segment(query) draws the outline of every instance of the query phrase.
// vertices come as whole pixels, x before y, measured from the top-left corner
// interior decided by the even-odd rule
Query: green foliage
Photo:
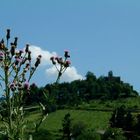
[[[84,134],[85,136],[88,131],[94,134],[94,132],[96,132],[96,130],[104,130],[108,127],[109,120],[111,113],[109,112],[90,111],[72,110],[68,110],[62,109],[64,110],[59,110],[55,112],[49,113],[46,120],[44,121],[43,122],[39,129],[35,138],[42,137],[38,134],[41,134],[41,131],[43,131],[42,134],[45,135],[45,134],[51,136],[53,137],[51,138],[57,139],[61,138],[62,140],[62,130],[60,133],[60,129],[63,130],[63,126],[62,125],[64,118],[65,115],[69,113],[72,121],[71,122],[71,134],[73,133],[72,131],[73,127],[75,124],[79,124],[80,125],[79,121],[81,122],[82,120],[82,123],[80,127],[84,128],[84,125],[86,131]],[[35,112],[29,112],[26,119],[28,122],[28,127],[25,129],[29,132],[33,132],[30,130],[34,130],[34,126],[33,123],[39,120],[39,119],[41,115],[39,112],[33,111]],[[95,130],[95,131],[91,131],[94,130]],[[48,134],[49,133],[51,134]],[[34,134],[33,135],[34,137]]]
[[[49,132],[45,129],[40,129],[39,131],[33,134],[33,140],[55,140],[54,136]]]
[[[122,128],[122,129],[124,132],[126,137],[132,139],[132,140],[134,139],[135,140],[140,138],[138,138],[140,135],[140,116],[139,114],[130,112],[130,110],[129,110],[123,106],[121,106],[116,109],[114,111],[110,120],[110,124],[112,125],[109,125],[113,128]]]
[[[8,136],[6,135],[2,135],[4,134],[0,135],[0,139],[3,140],[8,140]]]
[[[132,113],[128,111],[126,114],[125,121],[125,123],[124,130],[128,131],[132,131],[134,128],[134,119]]]
[[[16,36],[13,42],[9,44],[10,38],[10,29],[7,29],[6,40],[6,43],[4,39],[3,38],[0,42],[0,83],[4,99],[2,105],[2,109],[0,113],[1,119],[3,125],[3,129],[0,132],[1,132],[5,135],[6,135],[8,140],[19,140],[19,139],[23,140],[24,138],[25,132],[25,128],[27,124],[24,117],[24,96],[29,94],[30,86],[29,82],[34,74],[39,65],[41,61],[41,55],[38,56],[34,64],[32,62],[31,52],[29,49],[29,44],[27,44],[24,51],[22,50],[18,50],[17,47],[17,43],[18,39]]]
[[[113,77],[115,76],[109,77],[104,77],[102,76],[98,78],[91,72],[87,72],[85,80],[76,80],[70,83],[59,83],[49,84],[44,87],[40,89],[39,88],[33,89],[32,93],[26,101],[28,101],[28,103],[31,103],[41,101],[39,100],[44,101],[44,95],[42,94],[42,90],[45,91],[47,91],[48,97],[48,99],[53,99],[53,105],[58,105],[60,108],[65,105],[72,106],[77,106],[83,102],[85,102],[89,103],[91,100],[100,99],[103,101],[110,100],[126,99],[129,97],[138,97],[138,93],[134,90],[133,89],[131,85],[120,80],[120,77]],[[47,102],[50,102],[50,100],[47,100]],[[135,106],[136,108],[139,104]]]
[[[82,134],[86,131],[87,127],[82,121],[77,121],[74,125],[73,123],[72,130],[72,137],[75,139],[77,139],[77,137],[80,137],[78,136]]]
[[[63,129],[62,127],[63,138],[61,139],[67,140],[71,140],[71,129],[72,125],[71,127],[72,123],[71,120],[71,116],[68,112],[64,117],[62,124]]]
[[[129,111],[128,110],[125,106],[121,106],[119,107],[113,111],[112,118],[111,116],[110,121],[111,127],[115,127],[124,129],[125,131],[129,131],[133,130],[134,126],[134,119],[131,112]]]
[[[122,129],[118,128],[110,128],[108,129],[107,129],[103,136],[103,140],[126,140],[126,139],[124,135],[124,131],[123,133]]]
[[[74,125],[73,123],[72,130],[72,138],[74,138],[76,140],[100,140],[101,139],[100,135],[96,132],[90,129],[89,130],[87,126],[84,122],[80,121],[77,121],[77,123],[76,121]]]
[[[110,120],[111,126],[112,127],[124,128],[126,116],[126,111],[125,106],[120,106],[122,107],[117,107],[119,108],[115,109]]]
[[[134,118],[131,112],[130,112],[124,106],[120,106],[122,103],[127,104],[127,107],[131,107],[137,111],[136,109],[140,107],[139,104],[139,100],[137,100],[137,103],[132,102],[132,98],[129,101],[128,97],[132,97],[135,101],[138,94],[131,85],[120,80],[120,77],[113,76],[113,72],[111,70],[106,77],[102,76],[98,78],[91,72],[87,72],[85,80],[77,80],[70,83],[63,83],[59,84],[60,78],[65,71],[69,66],[71,62],[67,59],[70,57],[68,51],[65,50],[64,59],[56,57],[57,58],[51,57],[52,64],[55,66],[58,72],[58,76],[56,82],[53,84],[49,84],[44,87],[39,88],[33,83],[30,87],[29,82],[39,64],[40,64],[41,55],[38,56],[34,65],[31,68],[31,53],[29,50],[29,44],[26,45],[24,56],[21,50],[16,51],[17,47],[17,39],[16,37],[14,43],[11,44],[9,49],[10,30],[8,28],[6,37],[7,41],[7,45],[2,38],[0,44],[0,61],[1,67],[0,67],[3,72],[0,76],[0,80],[4,83],[0,85],[5,87],[3,91],[5,99],[1,102],[0,111],[0,119],[2,123],[1,129],[0,134],[5,134],[0,136],[1,139],[11,139],[9,140],[27,139],[32,137],[36,140],[37,139],[53,139],[52,134],[45,130],[47,129],[51,129],[55,127],[56,131],[61,128],[61,121],[63,121],[62,125],[63,139],[67,139],[70,140],[72,136],[75,140],[90,140],[94,139],[99,140],[102,138],[96,132],[91,130],[94,128],[99,129],[105,129],[108,125],[108,118],[110,117],[110,113],[107,113],[117,106],[117,109],[115,109],[110,120],[111,127],[116,127],[121,128],[126,131],[133,131],[134,127],[136,132],[135,134],[139,135],[140,123],[140,117],[138,114],[136,124],[134,122]],[[123,133],[121,129],[113,128],[109,128],[103,136],[103,139],[114,140],[112,139],[119,140],[117,139],[125,140]],[[30,113],[24,110],[24,107],[31,106],[39,103],[40,105],[41,114],[34,114],[35,119],[32,117],[25,120],[25,114]],[[67,113],[67,110],[59,111],[55,112],[57,108],[63,108],[64,106],[69,108],[78,109],[82,109],[78,111],[72,110],[68,110],[71,113]],[[46,122],[45,119],[48,113],[52,113],[49,115],[52,117],[48,117],[51,121]],[[44,122],[42,127],[40,130],[39,128],[43,121]],[[75,123],[72,127],[72,117]],[[31,131],[31,128],[35,129],[35,132]],[[62,117],[65,112],[65,116],[63,119]],[[107,111],[105,112],[96,112],[98,111]],[[58,64],[60,68],[55,65]],[[80,119],[83,122],[79,122]],[[100,100],[94,100],[96,99],[101,99]],[[33,123],[35,125],[30,125]],[[121,100],[124,98],[125,100]],[[104,102],[108,100],[108,102]],[[94,112],[90,111],[94,110]]]
[[[140,114],[139,114],[135,117],[137,118],[137,122],[135,128],[136,133],[140,136]]]
[[[87,131],[86,131],[79,135],[75,140],[101,140],[101,136],[96,132],[89,130]]]

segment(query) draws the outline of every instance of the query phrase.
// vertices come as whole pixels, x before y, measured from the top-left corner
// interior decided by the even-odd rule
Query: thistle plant
[[[3,131],[0,131],[1,134],[6,135],[7,139],[10,140],[21,140],[25,139],[23,138],[25,131],[26,124],[24,116],[24,104],[23,99],[24,95],[28,93],[30,89],[30,85],[29,83],[31,79],[39,65],[41,61],[41,55],[39,55],[36,59],[36,61],[33,65],[31,61],[32,60],[31,55],[30,46],[31,45],[27,44],[24,50],[18,50],[17,47],[18,40],[17,36],[12,43],[9,43],[10,39],[10,31],[8,28],[5,40],[3,38],[0,42],[0,76],[1,94],[2,94],[4,98],[4,102],[3,103],[5,107],[4,110],[5,113],[0,113],[0,117],[3,124]],[[7,114],[5,115],[2,114]]]
[[[66,50],[64,52],[64,58],[60,57],[55,57],[53,56],[49,59],[51,60],[53,65],[55,66],[58,73],[56,81],[56,84],[59,83],[60,79],[62,75],[70,65],[71,64],[70,60],[68,60],[70,57],[69,52],[70,51]]]

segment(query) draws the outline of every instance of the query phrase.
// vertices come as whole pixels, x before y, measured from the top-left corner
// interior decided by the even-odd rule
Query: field
[[[58,111],[51,113],[48,116],[44,122],[41,126],[40,128],[40,132],[39,135],[41,132],[47,135],[45,136],[48,137],[48,134],[55,138],[61,137],[61,135],[60,131],[62,128],[62,121],[65,115],[65,114],[70,113],[71,115],[73,125],[76,122],[82,122],[90,129],[97,130],[105,130],[108,126],[108,121],[110,117],[111,113],[111,112],[94,111],[78,110],[58,110]],[[33,126],[32,122],[37,120],[39,118],[39,114],[35,113],[31,113],[28,117],[28,119],[30,122],[30,127],[34,127]]]
[[[54,112],[48,114],[47,118],[46,119],[41,125],[38,132],[33,135],[34,140],[56,140],[61,138],[62,136],[62,132],[60,131],[62,128],[62,122],[65,115],[65,114],[70,113],[72,121],[72,124],[76,124],[74,123],[79,122],[85,124],[88,129],[98,131],[103,131],[107,129],[109,125],[109,120],[111,116],[112,112],[115,108],[119,106],[124,105],[128,108],[134,111],[136,111],[136,113],[139,113],[140,107],[140,99],[138,98],[130,98],[126,99],[121,99],[112,101],[108,101],[94,100],[88,103],[82,103],[81,105],[75,106],[65,106],[65,108],[64,109],[60,109]],[[38,122],[39,119],[41,114],[40,114],[38,109],[30,112],[30,109],[26,115],[27,127],[27,132],[31,133],[34,127],[34,122]]]
[[[93,100],[88,103],[84,103],[80,105],[78,105],[78,108],[80,109],[93,110],[97,110],[95,109],[100,110],[109,110],[111,111],[118,107],[122,105],[124,105],[129,109],[136,110],[140,110],[140,97],[135,97],[137,98],[124,98],[116,100],[104,100],[106,101],[102,100]]]
[[[60,130],[62,129],[62,121],[65,115],[65,114],[70,113],[71,115],[72,120],[72,124],[74,124],[76,122],[82,122],[88,127],[86,128],[92,129],[96,131],[99,131],[106,130],[109,124],[109,119],[111,116],[112,112],[115,108],[119,106],[124,105],[128,108],[139,113],[140,105],[140,98],[129,98],[125,99],[121,99],[112,101],[108,101],[94,100],[89,103],[84,103],[75,107],[71,107],[67,106],[66,109],[57,110],[56,112],[50,113],[46,119],[41,126],[39,132],[35,138],[40,139],[38,138],[45,135],[46,137],[50,136],[49,140],[50,138],[55,139],[60,138],[62,134],[61,134]],[[39,118],[39,114],[35,112],[33,112],[29,114],[27,118],[31,123],[30,122],[30,127],[34,127],[33,126],[32,122],[38,119]]]

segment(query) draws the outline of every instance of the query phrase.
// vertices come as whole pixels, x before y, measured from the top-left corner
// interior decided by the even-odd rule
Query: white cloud
[[[74,80],[83,79],[83,76],[79,74],[78,73],[75,67],[73,65],[72,67],[68,67],[64,74],[62,75],[61,80],[61,81],[65,82],[63,81],[67,82],[70,82]],[[47,76],[53,78],[51,79],[56,79],[57,77],[58,72],[57,71],[55,67],[54,66],[48,69],[46,69],[46,72]]]
[[[57,56],[57,53],[55,52],[49,52],[48,50],[44,50],[37,46],[32,45],[30,46],[30,50],[32,53],[32,58],[35,59],[36,59],[38,55],[42,55],[41,64],[42,65],[50,65],[51,64],[50,57],[55,56]]]

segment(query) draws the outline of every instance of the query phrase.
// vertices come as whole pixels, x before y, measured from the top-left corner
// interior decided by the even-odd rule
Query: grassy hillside
[[[91,110],[89,109],[93,110],[91,109],[95,110],[96,109],[101,110],[99,109],[103,110],[107,110],[105,109],[112,110],[122,105],[124,105],[128,108],[135,110],[139,110],[140,108],[140,97],[135,97],[133,98],[123,98],[116,100],[93,100],[88,103],[83,102],[83,104],[78,105],[77,109],[78,108],[80,109],[84,109]]]
[[[42,133],[47,136],[45,137],[57,138],[61,137],[60,129],[62,129],[62,121],[65,115],[65,114],[70,113],[71,115],[73,125],[76,122],[83,122],[89,129],[100,130],[105,130],[108,126],[108,122],[111,115],[111,113],[109,112],[96,111],[92,111],[72,110],[59,110],[55,112],[49,114],[47,118],[42,125],[41,125],[39,134],[35,136],[37,137],[35,138],[41,139],[41,135],[44,137],[42,134],[40,135],[41,132]],[[29,122],[29,127],[33,127],[33,121],[37,121],[40,115],[39,113],[32,112],[27,118],[27,119],[30,123]]]
[[[129,108],[133,110],[137,110],[139,114],[140,104],[140,98],[138,97],[136,98],[130,98],[115,100],[110,101],[94,100],[88,103],[83,102],[81,105],[70,107],[71,106],[66,106],[65,109],[61,109],[56,111],[56,112],[49,113],[45,121],[44,121],[39,129],[38,133],[34,134],[34,136],[33,136],[35,140],[55,140],[61,138],[62,134],[60,131],[61,128],[62,130],[62,121],[65,115],[65,114],[70,113],[72,120],[72,124],[75,124],[76,122],[80,122],[84,123],[87,127],[89,129],[95,130],[97,131],[101,130],[105,130],[108,128],[109,124],[109,120],[111,116],[112,112],[115,108],[119,106],[124,105]],[[29,134],[33,129],[31,128],[34,128],[34,122],[38,122],[39,119],[41,114],[40,114],[38,109],[34,111],[28,111],[26,115],[26,118],[28,122],[27,131],[29,131]]]

